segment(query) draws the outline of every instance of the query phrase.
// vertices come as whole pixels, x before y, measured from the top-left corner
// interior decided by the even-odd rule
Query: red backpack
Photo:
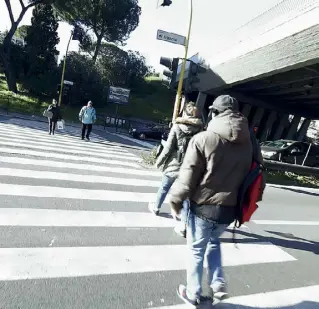
[[[254,213],[258,208],[257,203],[261,200],[264,188],[264,178],[263,171],[264,169],[261,162],[260,163],[258,157],[259,148],[258,143],[253,132],[250,133],[253,149],[253,158],[251,168],[249,172],[241,186],[239,190],[236,213],[235,227],[239,228],[244,222],[249,222],[251,218]]]

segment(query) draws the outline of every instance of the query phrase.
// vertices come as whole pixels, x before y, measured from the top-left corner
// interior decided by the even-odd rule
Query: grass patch
[[[311,176],[303,176],[288,172],[274,171],[268,171],[266,174],[266,182],[269,184],[274,184],[292,186],[306,187],[315,188],[319,188],[319,179],[315,177]]]
[[[119,117],[131,117],[156,121],[169,121],[170,118],[173,111],[174,99],[174,94],[171,90],[167,89],[163,86],[160,78],[154,77],[145,78],[145,84],[138,91],[132,91],[129,104],[127,105],[121,105],[119,108]],[[24,92],[20,92],[19,94],[15,94],[7,90],[7,86],[4,74],[0,74],[0,108],[13,112],[41,116],[44,110],[51,102],[53,98],[45,97],[36,97]],[[61,110],[64,119],[74,121],[78,121],[78,114],[81,107],[79,106],[64,106],[62,103]],[[97,114],[108,115],[115,115],[116,105],[114,104],[109,104],[103,107],[96,105]],[[22,89],[19,84],[17,89]]]
[[[142,153],[141,156],[142,159],[144,164],[145,165],[149,167],[154,166],[154,165],[156,161],[156,153],[157,147],[154,147],[151,151],[145,152]]]

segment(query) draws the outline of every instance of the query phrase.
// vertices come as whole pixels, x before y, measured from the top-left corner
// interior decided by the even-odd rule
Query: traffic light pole
[[[70,38],[68,42],[66,53],[64,59],[63,67],[62,72],[61,81],[59,97],[58,106],[62,105],[61,104],[62,98],[62,94],[63,90],[64,80],[66,65],[66,61],[69,48],[69,46],[73,36],[73,32],[72,30]]]
[[[174,107],[173,120],[172,118],[173,123],[177,117],[179,113],[181,104],[182,96],[182,90],[185,72],[187,59],[188,53],[189,44],[191,33],[192,26],[193,10],[193,0],[190,0],[190,16],[188,33],[185,44],[185,54],[182,65],[181,70],[180,76],[177,93]]]

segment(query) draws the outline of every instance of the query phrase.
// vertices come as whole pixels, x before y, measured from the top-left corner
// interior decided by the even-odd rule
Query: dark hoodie
[[[173,207],[178,209],[183,201],[188,198],[192,201],[191,209],[198,216],[202,218],[227,224],[231,223],[235,218],[235,208],[237,201],[237,197],[239,188],[250,169],[252,161],[252,148],[247,119],[237,111],[227,110],[212,119],[208,126],[207,131],[198,134],[191,140],[178,177],[171,190],[170,197],[170,202]]]
[[[164,174],[170,177],[177,177],[181,166],[181,162],[179,162],[177,153],[178,151],[178,144],[182,137],[181,130],[187,135],[193,136],[203,130],[203,124],[200,118],[185,116],[176,118],[175,123],[171,129],[166,143],[162,152],[158,158],[156,162],[156,166],[163,171]]]

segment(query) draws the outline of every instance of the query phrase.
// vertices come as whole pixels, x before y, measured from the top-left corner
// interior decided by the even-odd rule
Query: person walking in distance
[[[163,173],[162,182],[157,193],[156,202],[149,202],[149,209],[153,214],[158,215],[166,197],[171,187],[178,175],[189,141],[194,135],[202,130],[203,124],[201,120],[198,116],[198,112],[194,102],[190,102],[185,104],[182,117],[177,118],[171,129],[166,143],[156,162],[156,167],[160,169]],[[182,214],[182,224],[175,227],[175,232],[185,237],[186,229],[185,223],[187,210],[187,201],[184,201],[185,210]]]
[[[49,134],[52,135],[50,134],[54,135],[55,133],[56,126],[58,121],[62,119],[60,108],[57,104],[56,100],[54,99],[53,98],[52,104],[48,107],[47,111],[52,113],[52,117],[49,118]]]
[[[177,292],[179,297],[186,303],[196,307],[200,303],[202,288],[203,263],[205,252],[207,256],[208,270],[208,279],[214,298],[221,299],[227,296],[226,284],[222,268],[219,237],[224,232],[228,225],[234,221],[236,217],[237,198],[240,187],[251,168],[253,153],[248,121],[240,112],[237,100],[229,95],[223,95],[216,98],[211,107],[213,117],[208,125],[207,130],[194,136],[190,142],[178,177],[171,190],[169,200],[173,212],[177,214],[181,212],[183,202],[186,198],[190,200],[190,209],[187,221],[187,245],[188,249],[187,264],[187,286],[179,285]]]
[[[92,101],[89,101],[87,105],[87,106],[82,107],[82,108],[79,114],[79,119],[82,123],[82,139],[83,141],[85,137],[89,142],[90,138],[90,134],[92,130],[92,126],[94,122],[95,124],[96,118],[96,112],[94,107]]]

